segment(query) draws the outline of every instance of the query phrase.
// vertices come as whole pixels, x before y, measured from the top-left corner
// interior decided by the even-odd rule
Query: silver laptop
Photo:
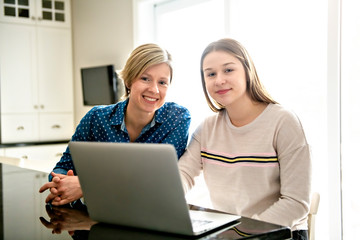
[[[69,146],[76,171],[78,175],[90,217],[95,221],[106,223],[140,228],[186,235],[198,235],[227,224],[235,223],[241,216],[209,212],[189,210],[185,198],[177,163],[177,157],[175,149],[171,144],[120,143],[78,142],[70,142]]]

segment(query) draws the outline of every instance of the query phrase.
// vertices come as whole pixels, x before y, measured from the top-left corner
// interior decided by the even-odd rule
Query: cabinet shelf
[[[15,23],[34,24],[48,26],[66,27],[70,27],[70,0],[31,0],[23,1],[7,0],[3,1],[0,2],[0,21],[7,22]]]

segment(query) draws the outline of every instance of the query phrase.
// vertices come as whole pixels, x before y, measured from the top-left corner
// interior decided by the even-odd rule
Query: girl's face
[[[213,51],[208,54],[204,59],[202,68],[203,68],[204,77],[206,88],[211,97],[219,103],[225,107],[229,107],[231,105],[239,103],[245,98],[249,98],[246,89],[246,76],[244,68],[241,62],[235,57],[228,53],[224,51]]]
[[[170,84],[170,67],[166,63],[163,63],[151,66],[145,71],[145,72],[135,79],[130,87],[129,106],[134,109],[135,109],[149,113],[154,113],[158,109],[164,104],[167,91]]]

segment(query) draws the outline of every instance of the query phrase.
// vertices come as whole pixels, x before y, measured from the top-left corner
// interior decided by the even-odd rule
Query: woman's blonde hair
[[[127,98],[130,93],[130,88],[134,80],[146,71],[150,67],[154,65],[164,63],[168,64],[170,71],[170,83],[173,75],[173,69],[171,63],[172,59],[170,54],[167,51],[156,44],[149,43],[145,44],[139,46],[133,50],[126,63],[124,67],[120,72],[119,76],[124,82],[125,87],[125,91],[122,99]]]
[[[247,88],[246,90],[252,100],[257,102],[272,103],[277,103],[268,93],[260,81],[258,76],[256,70],[255,66],[250,56],[247,51],[240,43],[233,39],[228,38],[224,38],[214,42],[210,43],[205,49],[202,54],[200,64],[201,78],[203,90],[208,104],[211,110],[215,112],[218,112],[224,109],[224,106],[219,103],[210,97],[206,87],[204,76],[203,67],[204,58],[210,53],[214,51],[223,51],[228,53],[237,58],[242,64],[245,70],[246,78],[246,84]]]

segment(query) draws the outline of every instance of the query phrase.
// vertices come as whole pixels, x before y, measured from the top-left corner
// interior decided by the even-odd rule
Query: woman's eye
[[[145,81],[149,81],[149,78],[145,77],[141,77],[141,80]]]
[[[160,81],[160,83],[159,81],[160,85],[168,85],[168,82],[166,81]]]
[[[229,68],[225,70],[226,73],[231,72],[234,70]]]

